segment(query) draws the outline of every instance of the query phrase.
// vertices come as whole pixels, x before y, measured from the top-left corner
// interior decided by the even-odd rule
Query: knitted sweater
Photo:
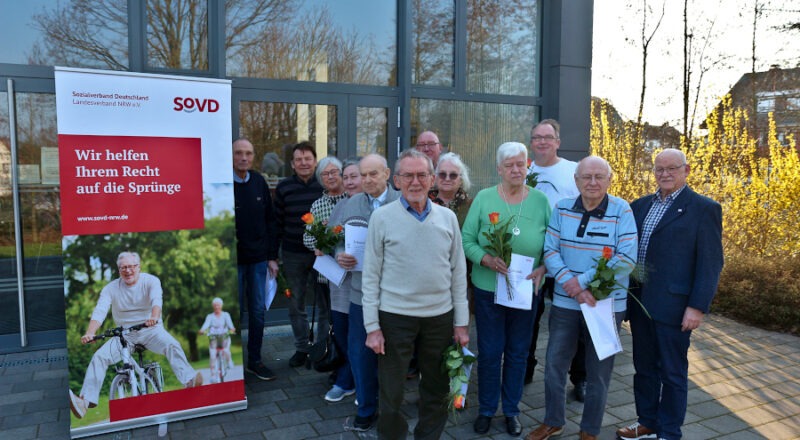
[[[462,229],[464,251],[468,260],[473,262],[471,279],[474,285],[482,290],[494,292],[496,288],[496,271],[480,265],[480,261],[487,253],[486,248],[488,241],[482,233],[490,231],[489,213],[496,212],[500,213],[500,219],[501,223],[510,217],[520,215],[518,222],[512,220],[509,233],[516,223],[521,232],[519,236],[511,236],[512,252],[535,258],[535,268],[542,264],[542,253],[544,242],[544,238],[551,211],[547,198],[542,192],[531,188],[528,194],[521,204],[509,205],[499,196],[497,185],[480,191],[474,199]]]
[[[597,261],[602,255],[603,246],[611,247],[614,256],[609,260],[608,266],[617,270],[616,280],[622,287],[616,290],[608,297],[614,297],[614,312],[626,311],[627,288],[630,274],[636,265],[637,255],[637,231],[634,216],[628,203],[622,199],[608,195],[608,202],[602,217],[589,216],[588,223],[581,227],[582,220],[585,211],[579,197],[559,200],[551,218],[545,243],[545,262],[549,274],[556,279],[553,305],[567,309],[580,310],[578,302],[568,296],[562,285],[575,276],[584,290],[595,276]]]
[[[275,196],[275,202],[280,244],[282,250],[297,253],[311,253],[303,243],[303,237],[305,230],[305,225],[300,217],[309,212],[312,204],[323,195],[323,188],[314,175],[305,183],[295,174],[280,181],[276,187]]]
[[[278,251],[277,228],[269,187],[265,180],[258,172],[248,171],[250,177],[243,183],[234,180],[235,218],[237,245],[237,264],[252,264],[270,260],[277,260]]]
[[[380,329],[378,311],[416,317],[434,317],[454,309],[454,326],[467,326],[469,322],[469,313],[466,296],[466,266],[457,219],[454,213],[446,208],[433,204],[427,217],[421,222],[412,216],[398,200],[376,211],[370,219],[363,274],[363,303],[364,325],[367,333]]]

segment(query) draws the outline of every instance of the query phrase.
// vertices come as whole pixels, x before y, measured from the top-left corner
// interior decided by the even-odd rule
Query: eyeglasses
[[[321,172],[320,175],[325,178],[328,177],[332,177],[340,175],[340,171],[336,170],[333,170],[329,171]]]
[[[439,145],[439,142],[430,142],[426,143],[417,143],[416,146],[417,149],[432,149],[438,145]]]
[[[440,180],[449,180],[455,180],[460,177],[460,174],[455,172],[450,172],[449,174],[445,172],[439,172],[437,175]]]
[[[578,178],[579,179],[584,182],[591,182],[593,179],[597,182],[603,182],[607,180],[608,180],[609,176],[605,175],[601,175],[597,174],[599,175],[579,175]]]
[[[658,167],[654,168],[654,171],[655,175],[662,175],[666,172],[667,174],[672,175],[678,170],[684,168],[687,164],[683,164],[679,166],[662,167]]]
[[[119,266],[118,268],[120,272],[130,271],[134,271],[135,269],[139,267],[139,264],[135,264],[131,265],[127,265]]]
[[[536,136],[531,136],[531,140],[532,142],[543,141],[553,141],[559,139],[555,136],[551,135],[547,135],[543,136],[535,135]]]
[[[422,182],[429,177],[430,177],[430,173],[405,173],[403,174],[398,174],[398,175],[405,183],[409,183],[413,182],[414,178],[418,179],[421,183]]]

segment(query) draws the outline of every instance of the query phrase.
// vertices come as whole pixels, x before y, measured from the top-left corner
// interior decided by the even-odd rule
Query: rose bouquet
[[[507,231],[513,216],[508,219],[504,222],[500,224],[500,214],[497,212],[492,212],[488,214],[491,226],[489,231],[484,231],[483,234],[489,243],[485,249],[490,255],[501,258],[508,267],[510,265],[512,250],[511,244],[512,234]],[[513,299],[512,287],[507,274],[505,274],[505,278],[508,292],[509,300]]]
[[[325,222],[316,221],[312,213],[308,212],[301,217],[302,221],[306,224],[306,231],[316,240],[316,248],[322,252],[328,254],[333,251],[334,247],[343,239],[343,229],[341,225],[337,225],[329,228]]]

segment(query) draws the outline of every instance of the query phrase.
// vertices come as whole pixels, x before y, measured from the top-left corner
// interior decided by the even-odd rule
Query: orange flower
[[[454,399],[453,407],[457,409],[460,409],[464,407],[465,396],[461,395],[457,395]]]
[[[287,288],[288,289],[285,289],[284,293],[287,298],[290,298],[291,296],[291,290]]]
[[[602,258],[603,258],[607,260],[611,259],[613,255],[612,250],[610,247],[606,246],[604,246],[602,252]]]
[[[499,223],[499,218],[500,214],[497,212],[493,212],[488,214],[489,216],[489,220],[492,225],[495,225]]]
[[[533,161],[531,158],[528,158],[527,161],[527,166],[530,167]]]
[[[308,212],[301,217],[301,219],[305,224],[309,225],[313,223],[314,221],[314,216],[309,212]]]
[[[333,233],[335,234],[339,234],[341,233],[343,229],[341,225],[338,225],[333,228]]]

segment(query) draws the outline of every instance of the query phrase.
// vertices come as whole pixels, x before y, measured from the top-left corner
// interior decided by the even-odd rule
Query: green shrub
[[[719,288],[714,300],[712,311],[739,321],[766,329],[780,331],[800,335],[800,256],[787,256],[765,257],[728,252],[720,281]]]

